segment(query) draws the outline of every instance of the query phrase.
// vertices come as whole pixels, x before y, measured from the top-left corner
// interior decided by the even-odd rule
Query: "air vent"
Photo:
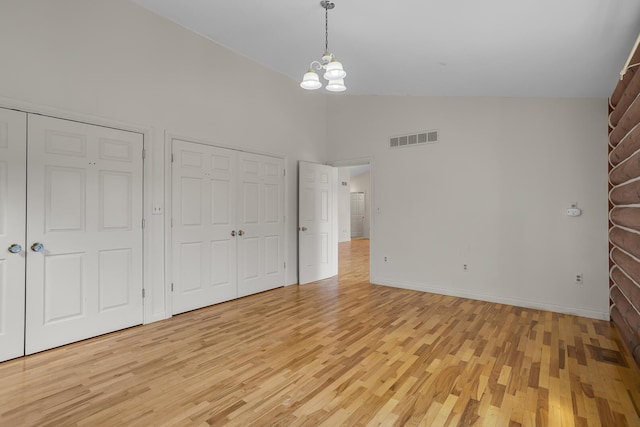
[[[439,142],[439,130],[430,130],[414,134],[398,136],[391,137],[389,140],[389,148],[399,148],[411,146],[416,146],[424,144],[430,144]]]

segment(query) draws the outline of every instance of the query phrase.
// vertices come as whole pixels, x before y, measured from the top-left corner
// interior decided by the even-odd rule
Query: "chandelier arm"
[[[315,60],[311,62],[309,67],[310,71],[314,67],[318,70],[324,69],[321,63],[319,61]]]

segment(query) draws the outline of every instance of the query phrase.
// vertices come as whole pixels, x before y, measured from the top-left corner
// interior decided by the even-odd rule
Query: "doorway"
[[[354,161],[344,161],[334,162],[331,166],[299,161],[298,210],[298,268],[299,284],[311,283],[337,275],[342,278],[342,268],[350,269],[353,241],[361,238],[357,246],[366,248],[366,257],[359,256],[360,262],[365,264],[358,268],[363,276],[368,284],[372,269],[370,251],[370,239],[372,238],[374,222],[371,214],[374,201],[372,173],[373,167],[371,157]],[[351,192],[352,186],[356,193],[363,193],[362,198],[364,202],[362,236],[351,238]]]
[[[338,220],[339,232],[339,277],[356,277],[360,280],[370,281],[370,250],[372,222],[371,218],[372,186],[371,163],[368,161],[345,165],[338,165],[339,185],[338,206],[339,216]]]

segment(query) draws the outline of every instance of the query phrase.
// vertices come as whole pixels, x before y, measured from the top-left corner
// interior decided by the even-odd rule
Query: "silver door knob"
[[[231,236],[234,237],[236,236],[236,231],[234,230],[231,231]]]
[[[35,252],[40,252],[44,249],[44,245],[40,243],[36,242],[31,246],[31,250]]]
[[[244,235],[244,231],[243,230],[239,230],[238,233],[239,236],[243,236]]]
[[[22,247],[18,244],[12,244],[8,249],[9,252],[15,254],[19,253],[22,251]]]
[[[301,226],[303,227],[299,227],[299,231],[307,231],[307,227]]]

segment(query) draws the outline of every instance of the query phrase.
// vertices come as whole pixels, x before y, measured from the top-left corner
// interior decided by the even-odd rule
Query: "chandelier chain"
[[[325,52],[328,52],[328,16],[329,2],[325,2]]]

